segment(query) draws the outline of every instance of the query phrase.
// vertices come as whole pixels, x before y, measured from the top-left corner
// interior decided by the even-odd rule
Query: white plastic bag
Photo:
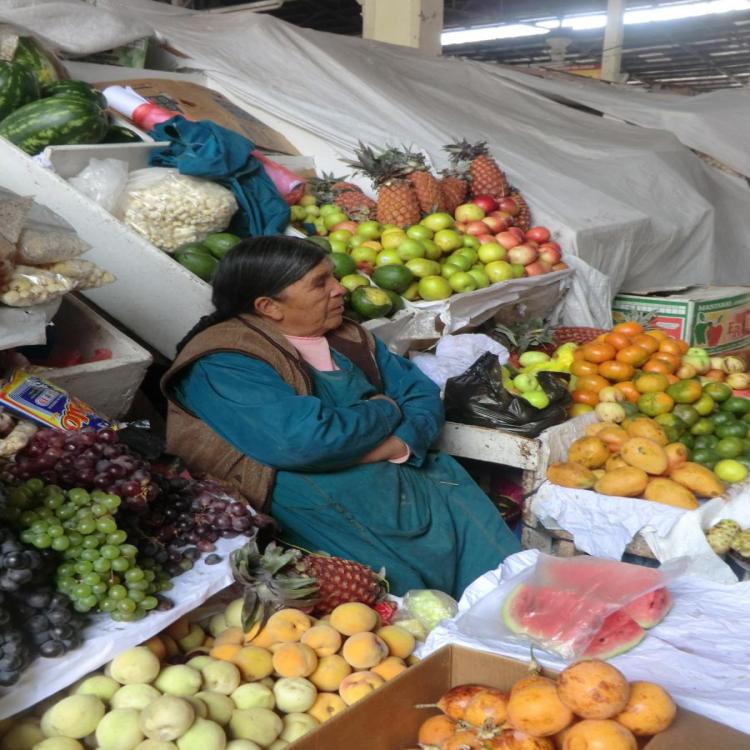
[[[90,245],[80,239],[75,231],[55,226],[37,224],[29,225],[21,232],[17,248],[17,252],[15,260],[19,263],[29,265],[44,265],[78,257],[90,249]]]
[[[17,265],[9,281],[0,291],[0,302],[11,307],[28,307],[48,302],[56,299],[71,291],[75,288],[75,283],[66,277],[44,269],[27,266]]]
[[[154,167],[131,172],[119,211],[123,221],[158,247],[170,253],[183,244],[202,241],[208,234],[225,230],[238,207],[233,194],[222,186],[208,180],[182,175],[176,169]]]
[[[113,274],[90,261],[84,259],[76,258],[45,266],[46,270],[63,276],[71,281],[75,286],[75,290],[84,290],[96,288],[112,283],[116,280]]]
[[[88,165],[75,176],[68,180],[71,185],[107,210],[112,213],[118,204],[128,180],[128,165],[125,161],[111,158],[103,159],[91,158]]]

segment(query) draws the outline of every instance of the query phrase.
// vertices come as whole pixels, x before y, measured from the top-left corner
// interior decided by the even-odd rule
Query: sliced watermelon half
[[[622,609],[643,628],[649,629],[653,627],[663,620],[670,610],[672,605],[672,598],[667,589],[662,587],[639,597],[635,599]]]
[[[640,643],[646,635],[646,631],[631,617],[622,609],[611,614],[606,618],[599,631],[589,644],[581,658],[593,658],[606,660],[626,652]]]

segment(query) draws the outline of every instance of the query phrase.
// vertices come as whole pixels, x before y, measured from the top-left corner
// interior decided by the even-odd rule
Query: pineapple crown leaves
[[[377,187],[394,180],[403,179],[407,172],[401,154],[398,149],[386,147],[376,152],[374,148],[365,144],[360,141],[354,152],[356,158],[352,160],[346,160],[345,163],[353,169],[355,174],[359,173],[369,177]]]
[[[452,163],[467,162],[479,156],[484,156],[489,155],[489,150],[487,141],[480,141],[473,144],[465,139],[461,139],[442,147],[449,155]]]
[[[284,549],[272,542],[267,545],[265,552],[261,553],[255,540],[251,540],[241,548],[232,552],[230,556],[230,563],[235,580],[244,588],[243,598],[242,619],[243,630],[247,631],[258,621],[262,627],[272,613],[291,605],[300,609],[313,608],[318,601],[319,589],[317,582],[311,576],[298,574],[294,567],[302,557],[302,553],[295,549]]]
[[[554,343],[554,332],[550,324],[543,319],[533,318],[509,325],[497,324],[494,329],[494,333],[509,350],[517,352],[521,354],[533,347],[542,346]]]

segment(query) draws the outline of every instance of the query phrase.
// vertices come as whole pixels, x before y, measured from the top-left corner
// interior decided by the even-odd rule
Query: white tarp
[[[503,80],[495,66],[445,58],[425,58],[413,50],[294,27],[269,16],[251,13],[195,14],[146,0],[132,0],[127,5],[111,0],[98,0],[97,7],[151,25],[170,45],[188,57],[184,65],[202,70],[227,94],[262,117],[263,113],[297,146],[315,155],[320,168],[334,169],[338,160],[350,157],[358,139],[375,144],[410,142],[425,149],[437,169],[447,165],[441,146],[456,137],[487,141],[512,181],[528,198],[538,222],[550,226],[566,251],[579,257],[572,259],[579,277],[566,300],[566,320],[581,325],[609,325],[612,295],[618,290],[670,289],[699,284],[750,284],[750,272],[745,245],[750,228],[750,188],[705,165],[668,132],[638,128],[579,112]],[[41,9],[35,21],[26,19],[27,25],[61,45],[68,44],[47,22]],[[0,2],[0,15],[11,20],[16,11],[3,10]]]
[[[747,633],[750,626],[750,582],[727,585],[684,574],[668,586],[674,602],[672,609],[661,623],[649,631],[645,639],[634,649],[611,660],[612,664],[622,671],[629,680],[645,680],[658,683],[668,690],[678,705],[750,734],[750,673],[747,668],[749,654]],[[448,644],[457,644],[525,661],[529,660],[529,641],[509,635],[501,623],[499,607],[487,605],[513,589],[512,579],[536,563],[538,551],[528,550],[509,557],[498,569],[485,574],[467,588],[461,599],[457,617],[439,624],[418,652],[421,658]],[[560,671],[565,665],[562,659],[536,648],[533,655],[543,666]]]

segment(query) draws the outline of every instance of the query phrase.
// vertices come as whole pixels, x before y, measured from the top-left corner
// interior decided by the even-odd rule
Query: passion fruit
[[[576,714],[585,719],[608,719],[622,711],[626,705],[630,694],[629,683],[618,669],[601,660],[584,660],[570,666],[561,673],[558,682],[558,694],[562,702]]]

